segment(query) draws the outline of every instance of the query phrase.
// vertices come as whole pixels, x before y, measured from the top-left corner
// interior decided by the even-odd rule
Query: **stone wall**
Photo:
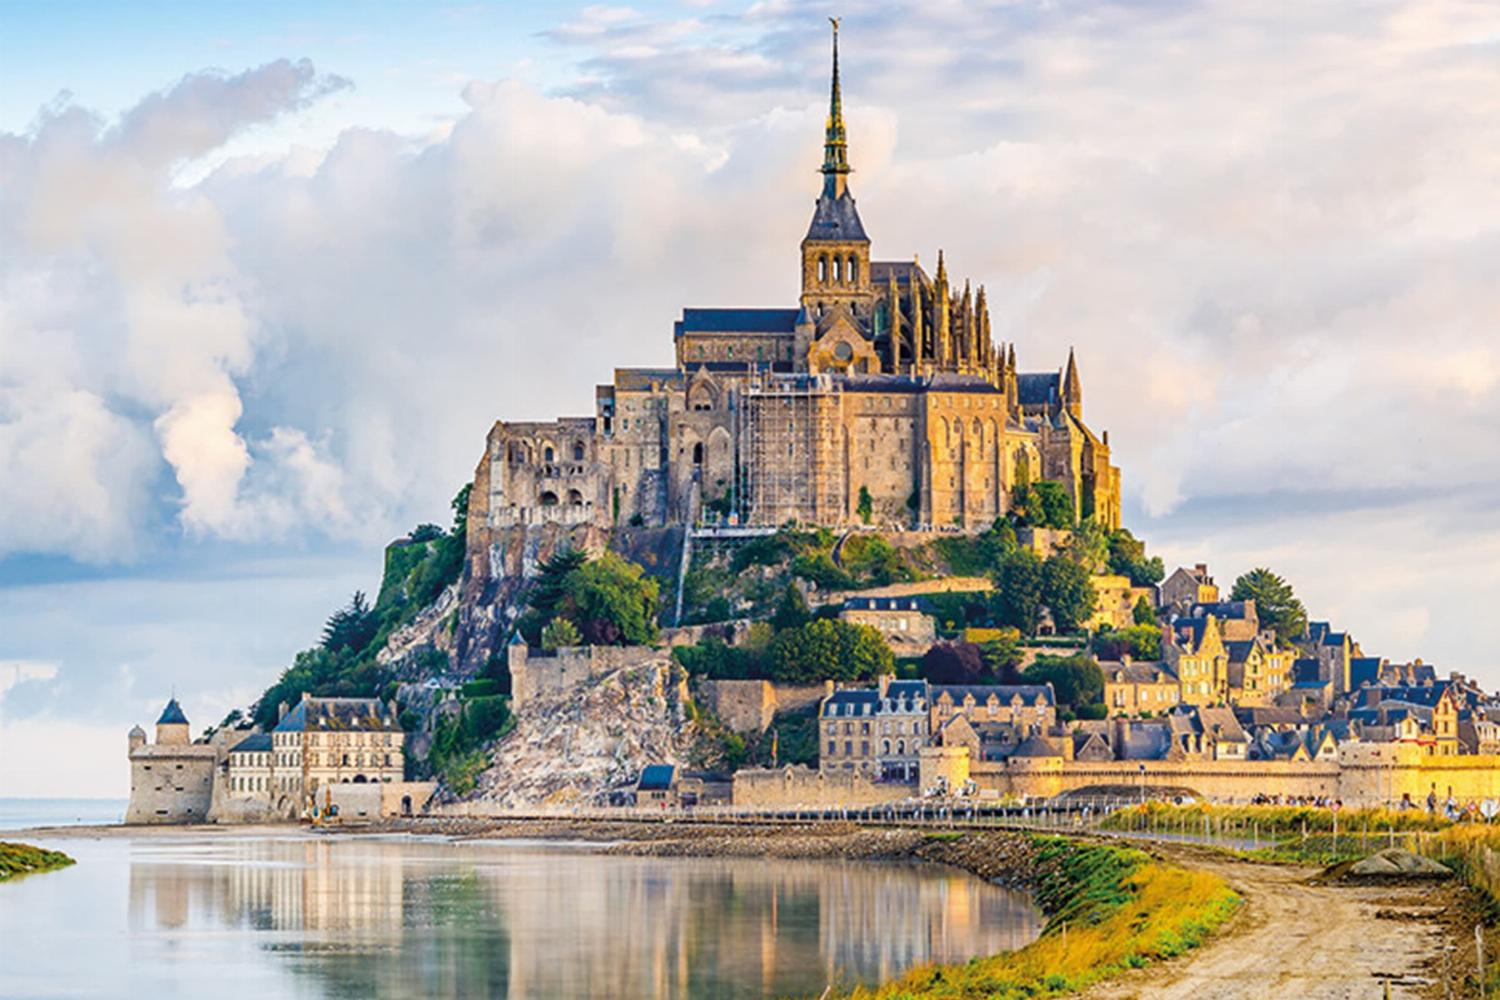
[[[130,753],[131,793],[125,819],[126,824],[177,824],[206,822],[212,804],[217,758],[216,749],[206,744],[168,746],[150,745],[136,748]]]
[[[508,663],[511,675],[513,709],[519,712],[530,703],[540,698],[564,693],[612,671],[644,665],[660,658],[664,653],[652,647],[583,646],[560,649],[551,655],[535,655],[523,644],[517,643],[508,647]]]
[[[793,711],[815,705],[834,689],[832,683],[801,686],[776,684],[763,680],[703,680],[698,683],[698,690],[705,706],[729,729],[738,733],[759,733],[769,727],[778,712]]]
[[[875,782],[851,773],[818,771],[798,765],[777,769],[747,769],[734,773],[732,799],[735,806],[775,807],[788,806],[846,805],[850,806],[875,805],[906,798],[912,793],[909,785]]]

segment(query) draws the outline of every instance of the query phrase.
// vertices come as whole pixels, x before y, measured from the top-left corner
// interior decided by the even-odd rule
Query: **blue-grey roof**
[[[175,696],[167,704],[157,721],[157,725],[168,724],[178,724],[187,725],[188,721]]]
[[[674,323],[674,336],[679,338],[686,333],[748,333],[793,334],[798,313],[798,309],[770,308],[684,308],[682,319]]]
[[[824,716],[842,716],[873,715],[877,710],[880,698],[879,690],[871,689],[851,689],[838,691],[825,699],[823,711]]]
[[[1060,377],[1058,373],[1021,373],[1016,376],[1018,399],[1021,405],[1039,405],[1051,402],[1058,397],[1058,391]]]
[[[852,241],[869,241],[857,211],[854,199],[847,191],[835,199],[824,194],[818,198],[813,216],[806,236],[807,240]]]
[[[1292,673],[1295,681],[1299,683],[1317,681],[1320,675],[1320,665],[1318,660],[1314,658],[1299,658],[1294,661]]]
[[[398,731],[400,726],[387,704],[372,698],[306,698],[290,710],[272,730],[276,732],[331,731]]]
[[[273,749],[272,739],[270,733],[256,733],[243,740],[231,748],[230,753],[253,752],[267,752]]]
[[[1055,705],[1055,697],[1052,685],[1049,683],[1040,685],[932,685],[932,697],[936,699],[946,692],[954,703],[962,703],[966,695],[972,695],[977,704],[984,704],[992,694],[1000,704],[1007,704],[1018,694],[1027,705],[1034,705],[1040,695],[1045,705]]]
[[[923,610],[926,604],[925,599],[910,597],[870,597],[854,596],[846,599],[842,607],[847,610],[919,611]]]
[[[670,790],[673,784],[675,775],[675,766],[666,764],[655,764],[644,767],[637,786],[638,790],[651,791],[659,791]]]
[[[1357,688],[1365,684],[1378,685],[1382,660],[1377,657],[1356,657],[1350,659],[1350,682],[1352,687]]]

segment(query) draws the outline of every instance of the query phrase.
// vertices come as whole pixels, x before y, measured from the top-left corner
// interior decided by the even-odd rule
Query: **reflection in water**
[[[1023,945],[1037,934],[1037,917],[1027,898],[947,870],[922,865],[618,857],[546,846],[320,837],[257,839],[155,837],[137,842],[58,843],[81,859],[78,868],[11,886],[68,909],[103,906],[100,932],[129,940],[127,967],[107,981],[117,987],[149,986],[165,995],[202,995],[196,984],[211,984],[219,998],[263,993],[270,975],[280,995],[351,997],[754,997],[817,993],[830,982],[878,981],[926,961],[957,961]],[[17,954],[22,963],[12,984],[0,965],[0,995],[12,995],[7,986],[46,982],[59,997],[97,991],[90,969],[62,970],[61,977],[25,967],[30,956]],[[106,877],[109,865],[129,865],[124,926],[109,927]],[[131,983],[136,959],[153,963],[160,981]],[[230,976],[224,962],[254,965],[256,975]],[[0,937],[12,928],[0,906]]]

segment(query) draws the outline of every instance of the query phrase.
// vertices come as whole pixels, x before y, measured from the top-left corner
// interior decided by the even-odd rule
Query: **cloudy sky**
[[[175,689],[196,727],[252,700],[352,589],[377,587],[382,544],[418,521],[447,520],[447,501],[470,476],[491,420],[590,413],[593,385],[617,365],[669,363],[671,323],[683,305],[783,305],[795,302],[797,249],[813,200],[826,94],[828,13],[840,13],[854,189],[878,256],[936,258],[987,287],[997,337],[1016,342],[1022,369],[1055,369],[1077,345],[1090,422],[1109,431],[1125,476],[1127,519],[1171,563],[1208,560],[1222,583],[1258,563],[1292,579],[1314,613],[1351,630],[1371,655],[1426,659],[1500,685],[1489,641],[1500,590],[1500,12],[1491,2],[845,2],[833,5],[771,2],[620,6],[271,3],[261,5],[0,3],[0,633],[0,795],[125,795],[124,731],[153,719]]]

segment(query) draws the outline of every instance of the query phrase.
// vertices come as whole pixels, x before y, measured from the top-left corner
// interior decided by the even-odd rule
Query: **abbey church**
[[[892,529],[981,530],[1008,511],[1015,486],[1046,479],[1066,487],[1079,518],[1092,517],[1108,529],[1120,526],[1120,473],[1110,462],[1108,434],[1097,435],[1084,424],[1082,382],[1071,350],[1063,367],[1043,372],[1019,372],[1015,346],[993,340],[984,290],[950,278],[941,251],[931,275],[915,259],[877,261],[851,192],[835,24],[831,94],[819,197],[800,247],[801,301],[785,308],[687,308],[674,326],[675,367],[615,369],[612,383],[596,387],[595,413],[548,422],[497,422],[489,433],[470,508],[492,529],[547,524],[596,526],[713,524],[773,527],[791,521],[834,528],[863,524]]]

